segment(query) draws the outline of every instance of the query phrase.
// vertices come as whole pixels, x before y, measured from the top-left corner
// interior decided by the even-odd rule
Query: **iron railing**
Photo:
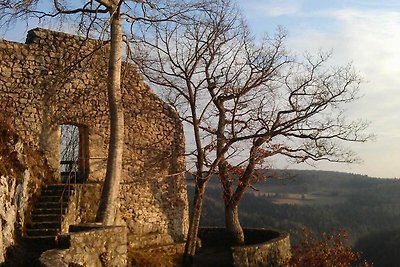
[[[68,202],[69,200],[71,196],[71,185],[76,186],[78,178],[78,160],[70,160],[68,161],[60,161],[60,169],[63,170],[62,166],[68,165],[67,166],[64,170],[65,171],[61,171],[61,181],[65,184],[62,191],[59,201],[60,205],[60,233],[62,233],[63,219],[63,210],[65,203],[64,202],[64,198],[65,194],[68,194]],[[67,201],[66,205],[68,205]]]

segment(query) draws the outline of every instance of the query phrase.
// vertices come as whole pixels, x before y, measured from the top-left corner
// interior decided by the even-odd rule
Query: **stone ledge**
[[[44,266],[68,266],[72,264],[90,267],[105,266],[113,266],[118,267],[123,266],[127,266],[127,228],[123,226],[104,226],[97,224],[87,224],[83,225],[74,225],[70,227],[74,232],[62,235],[60,239],[61,244],[69,248],[62,250],[52,250],[44,252],[39,259]],[[54,264],[59,261],[59,265]]]
[[[286,233],[268,229],[244,229],[245,239],[246,245],[240,246],[231,246],[227,243],[228,237],[227,233],[224,228],[199,228],[199,236],[203,246],[194,262],[211,265],[210,259],[215,261],[212,263],[216,263],[215,258],[218,258],[226,261],[217,263],[232,266],[285,266],[285,262],[291,257],[290,248],[290,243],[289,234]]]

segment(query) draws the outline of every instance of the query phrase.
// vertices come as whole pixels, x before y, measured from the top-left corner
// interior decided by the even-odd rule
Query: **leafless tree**
[[[148,25],[156,21],[164,21],[169,20],[197,6],[187,1],[156,0],[152,1],[135,0],[131,1],[123,0],[83,0],[79,1],[59,0],[48,1],[34,0],[0,0],[0,14],[1,24],[6,26],[13,21],[23,19],[53,20],[60,21],[70,18],[77,23],[79,31],[87,36],[108,39],[109,49],[108,79],[107,86],[110,121],[110,139],[108,152],[107,169],[100,204],[97,214],[96,221],[109,225],[114,223],[118,206],[119,190],[122,167],[122,158],[124,138],[124,114],[121,96],[121,69],[123,54],[123,44],[125,33],[129,33],[136,21]],[[123,27],[124,22],[127,26]]]
[[[77,172],[77,164],[75,164],[79,157],[79,128],[74,125],[61,125],[60,129],[61,131],[61,145],[60,162],[64,161],[75,162],[71,163],[61,166],[61,172],[66,172],[70,173],[73,172]]]
[[[159,23],[151,35],[146,28],[146,33],[136,39],[134,60],[148,80],[163,89],[167,100],[178,112],[182,120],[190,125],[195,148],[188,152],[188,158],[194,158],[195,197],[185,252],[187,259],[193,257],[206,184],[213,175],[217,174],[222,185],[224,197],[226,229],[231,235],[233,244],[243,244],[244,238],[238,215],[238,205],[245,191],[258,179],[257,170],[273,156],[282,155],[297,162],[326,160],[336,162],[354,162],[357,158],[351,151],[341,146],[342,141],[363,142],[369,138],[363,132],[366,126],[364,122],[346,122],[343,105],[356,100],[360,80],[350,65],[342,67],[329,67],[329,54],[320,53],[316,56],[307,55],[303,58],[294,57],[284,48],[285,32],[279,29],[273,37],[256,40],[252,36],[236,7],[228,0],[219,0],[193,15],[191,20],[177,23]]]

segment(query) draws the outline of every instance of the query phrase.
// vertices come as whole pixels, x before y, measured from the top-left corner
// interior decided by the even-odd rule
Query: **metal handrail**
[[[69,199],[71,192],[70,185],[71,187],[71,181],[73,177],[73,183],[74,187],[75,187],[77,183],[78,163],[78,158],[77,160],[67,161],[60,161],[60,165],[66,164],[70,164],[71,166],[66,183],[64,186],[63,190],[60,197],[59,202],[61,204],[60,215],[60,233],[62,233],[62,229],[63,211],[64,199],[64,195],[67,189],[68,195],[68,199]]]

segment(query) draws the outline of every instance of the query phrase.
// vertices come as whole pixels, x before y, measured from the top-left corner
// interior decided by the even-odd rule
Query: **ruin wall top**
[[[69,124],[78,126],[80,138],[80,163],[87,174],[87,183],[101,183],[105,175],[109,133],[109,118],[106,87],[107,79],[108,47],[107,43],[58,32],[37,28],[29,31],[25,45],[0,39],[0,119],[9,119],[20,136],[34,148],[42,152],[53,171],[53,182],[60,182],[60,125]],[[154,233],[167,235],[176,240],[183,237],[187,227],[187,214],[188,210],[185,179],[182,173],[184,169],[184,146],[182,125],[174,111],[154,94],[133,65],[124,64],[122,74],[122,88],[125,119],[125,141],[123,157],[123,172],[121,190],[121,206],[119,215],[122,221],[127,225],[131,235],[144,235]]]

